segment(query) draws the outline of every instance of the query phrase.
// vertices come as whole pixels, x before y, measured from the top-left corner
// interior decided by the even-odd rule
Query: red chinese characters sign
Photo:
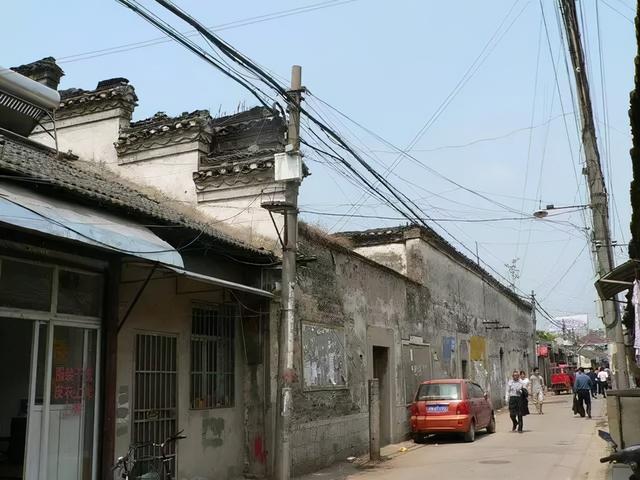
[[[537,350],[537,355],[540,357],[548,357],[549,353],[549,347],[546,345],[538,345]]]
[[[85,369],[68,367],[55,367],[54,372],[52,386],[52,402],[55,404],[73,404],[82,402],[83,396],[85,400],[93,400],[95,391],[94,386],[94,369],[90,367]]]

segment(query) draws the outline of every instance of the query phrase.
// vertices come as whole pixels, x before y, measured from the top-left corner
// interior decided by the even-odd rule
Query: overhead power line
[[[423,219],[426,220],[444,222],[478,223],[491,222],[530,220],[533,217],[500,217],[498,218],[481,218],[477,219],[455,218],[435,218]],[[395,217],[374,215],[358,214],[353,214],[352,217],[357,218],[364,218],[384,220],[406,220],[406,217]],[[310,210],[304,210],[304,209],[299,212],[320,216],[339,217],[344,215],[343,213],[325,212]]]
[[[416,134],[406,147],[402,150],[398,156],[386,170],[384,175],[386,175],[394,170],[401,162],[404,157],[403,152],[410,152],[414,147],[432,127],[468,82],[475,74],[489,57],[498,44],[525,10],[529,3],[528,1],[505,30],[501,34],[501,31],[519,2],[521,0],[516,0],[511,7],[473,62],[468,68],[454,87],[439,105],[434,112]],[[356,213],[361,207],[357,206],[351,210]],[[365,198],[361,198],[358,203],[361,205]]]
[[[358,0],[329,0],[308,5],[245,18],[209,27],[213,30],[219,32],[288,17],[339,6],[355,2]],[[75,54],[57,57],[57,63],[71,63],[140,49],[162,44],[171,43],[173,39],[164,36],[137,42],[132,42],[106,48],[93,50]],[[195,30],[190,30],[182,33],[188,37],[195,37],[201,35]]]
[[[327,136],[326,140],[313,130],[309,130],[323,147],[321,148],[308,142],[305,143],[319,153],[326,155],[338,162],[347,169],[374,194],[386,202],[391,207],[412,223],[429,228],[427,220],[436,225],[448,236],[474,257],[475,253],[444,228],[439,222],[426,213],[411,199],[389,182],[387,178],[378,172],[331,127],[326,124],[307,108],[300,107],[299,111],[323,134]],[[208,42],[249,74],[255,77],[274,92],[280,100],[291,103],[293,99],[289,91],[262,67],[201,25],[200,23],[169,0],[155,0],[161,5],[189,24],[205,37]],[[196,53],[184,35],[172,28],[161,28],[165,23],[143,7],[135,0],[116,0],[129,8],[166,33],[179,43]],[[508,284],[509,280],[489,264],[483,262],[496,276]],[[496,204],[502,204],[448,179],[459,187],[482,197]],[[359,171],[352,163],[344,157],[342,152],[349,155],[365,173]],[[380,191],[365,175],[369,175],[383,187],[384,192]],[[218,62],[208,62],[217,69],[223,69]],[[252,85],[245,75],[243,83]],[[515,213],[519,213],[505,205],[501,205]],[[236,77],[227,72],[228,76],[237,81]],[[404,152],[398,149],[399,153],[414,158]],[[386,196],[390,194],[396,200],[391,200]],[[197,55],[204,59],[207,55]],[[524,298],[528,298],[526,293]]]

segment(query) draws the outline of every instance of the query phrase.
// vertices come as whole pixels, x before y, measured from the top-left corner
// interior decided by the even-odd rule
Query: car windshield
[[[433,384],[424,384],[420,386],[417,397],[417,401],[440,400],[458,400],[461,398],[460,391],[460,383],[441,383],[437,384]]]

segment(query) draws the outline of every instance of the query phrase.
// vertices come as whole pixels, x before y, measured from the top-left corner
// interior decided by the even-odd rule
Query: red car
[[[489,397],[478,384],[464,379],[442,379],[426,381],[419,386],[414,402],[410,406],[411,417],[410,422],[414,441],[421,442],[429,434],[449,433],[456,432],[462,433],[466,442],[474,442],[476,431],[486,428],[488,433],[495,433],[496,427],[494,411]]]

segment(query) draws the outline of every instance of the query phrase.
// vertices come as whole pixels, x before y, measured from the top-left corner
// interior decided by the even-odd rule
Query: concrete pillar
[[[370,454],[370,460],[375,461],[380,460],[380,410],[379,387],[379,379],[372,379],[368,381],[369,397],[369,432]]]

